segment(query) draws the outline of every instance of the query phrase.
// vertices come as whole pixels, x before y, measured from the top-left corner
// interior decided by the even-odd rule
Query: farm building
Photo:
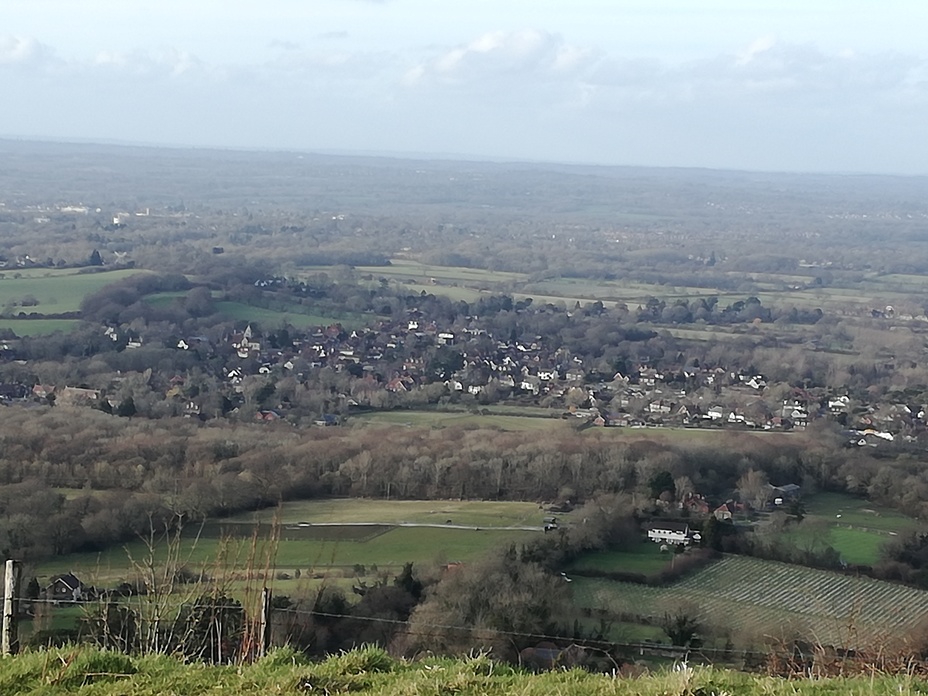
[[[779,506],[787,502],[798,499],[801,494],[801,490],[800,486],[791,483],[780,486],[770,486],[774,505]]]
[[[697,541],[701,540],[700,532],[692,530],[687,522],[682,521],[657,520],[648,524],[647,531],[649,540],[659,543],[664,543],[678,545],[688,545],[693,541]]]
[[[83,598],[84,592],[84,584],[72,573],[67,573],[61,575],[55,576],[46,588],[46,595],[48,599],[58,601],[79,601]]]

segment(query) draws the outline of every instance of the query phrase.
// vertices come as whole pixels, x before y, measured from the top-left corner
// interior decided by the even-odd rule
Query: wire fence
[[[710,662],[738,662],[742,664],[760,664],[769,657],[770,652],[743,649],[681,646],[658,642],[616,641],[579,635],[505,629],[491,627],[430,622],[297,607],[270,607],[268,619],[271,627],[283,632],[296,618],[311,626],[313,621],[338,622],[343,621],[385,626],[404,636],[431,638],[438,634],[456,634],[481,640],[502,639],[521,646],[544,642],[560,648],[578,647],[613,656],[657,657]],[[144,595],[115,599],[68,601],[47,598],[17,597],[22,606],[33,605],[56,607],[77,607],[82,610],[80,616],[73,617],[74,625],[105,619],[107,609],[135,613],[132,618],[140,625],[161,627],[182,631],[183,621],[193,616],[208,621],[214,618],[217,625],[237,614],[243,625],[253,619],[254,608],[246,608],[249,603],[217,601],[213,602],[186,601],[171,597],[150,598]],[[285,636],[281,644],[288,642]]]

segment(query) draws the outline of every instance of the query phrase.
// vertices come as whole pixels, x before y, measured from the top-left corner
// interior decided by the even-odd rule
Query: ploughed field
[[[601,579],[574,577],[571,586],[574,603],[584,609],[601,610],[625,617],[633,615],[643,619],[658,620],[671,608],[681,605],[691,607],[706,624],[755,635],[778,635],[786,629],[794,629],[824,644],[851,647],[875,647],[899,640],[928,616],[928,592],[873,579],[738,556],[727,557],[669,586],[649,586]]]

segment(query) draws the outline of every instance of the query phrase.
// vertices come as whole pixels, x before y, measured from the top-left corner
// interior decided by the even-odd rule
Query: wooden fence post
[[[265,587],[262,591],[260,614],[259,622],[258,649],[257,655],[259,659],[265,657],[268,651],[270,644],[271,628],[270,624],[271,616],[271,591]]]
[[[3,592],[2,636],[0,636],[0,655],[13,655],[18,649],[18,602],[20,587],[21,562],[13,560],[6,560]]]

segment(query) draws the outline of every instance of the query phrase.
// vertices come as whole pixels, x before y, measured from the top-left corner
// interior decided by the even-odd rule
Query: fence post
[[[266,586],[262,590],[258,637],[258,648],[257,655],[259,659],[265,657],[269,649],[271,633],[270,629],[271,609],[271,592]]]
[[[18,649],[18,602],[20,587],[21,562],[13,560],[6,560],[3,592],[2,638],[0,636],[0,655],[13,655]]]

